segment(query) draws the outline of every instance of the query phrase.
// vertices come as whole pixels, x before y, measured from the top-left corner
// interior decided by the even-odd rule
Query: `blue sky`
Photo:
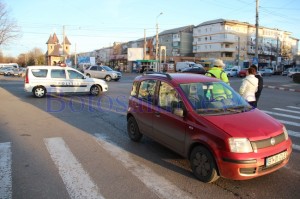
[[[41,49],[46,52],[46,43],[50,35],[55,32],[61,43],[63,32],[63,25],[65,28],[65,33],[72,44],[71,48],[71,52],[85,52],[110,46],[115,42],[124,42],[138,39],[144,37],[144,29],[146,29],[146,35],[151,36],[155,35],[155,25],[157,20],[160,32],[165,30],[188,25],[197,25],[205,21],[212,20],[220,18],[245,22],[255,24],[255,20],[256,0],[187,0],[189,1],[170,0],[65,0],[0,0],[6,4],[10,17],[14,19],[21,28],[22,37],[9,45],[2,47],[2,52],[7,56],[16,56],[29,51],[36,47]],[[300,17],[300,0],[259,0],[259,25],[271,28],[276,28],[291,32],[293,37],[300,39],[300,29],[299,25]],[[162,16],[157,17],[162,11]]]

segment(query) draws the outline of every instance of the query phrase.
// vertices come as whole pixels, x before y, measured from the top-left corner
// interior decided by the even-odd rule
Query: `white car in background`
[[[300,73],[300,68],[298,67],[294,68],[293,68],[289,70],[287,76],[291,78],[293,78],[293,75],[296,73]]]
[[[102,80],[87,77],[76,69],[70,67],[52,66],[27,66],[24,84],[24,88],[25,92],[31,92],[35,97],[40,98],[44,97],[48,93],[89,93],[94,96],[100,95],[102,93],[108,91],[108,86],[106,82]]]
[[[233,77],[238,76],[239,70],[237,67],[233,67],[231,68],[227,68],[224,70],[228,77]]]

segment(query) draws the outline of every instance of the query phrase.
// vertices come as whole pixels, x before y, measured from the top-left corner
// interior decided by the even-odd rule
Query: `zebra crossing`
[[[62,137],[54,137],[52,138],[44,138],[44,144],[62,179],[70,198],[97,198],[102,199],[106,198],[101,194],[101,191],[98,186],[80,162],[74,155]],[[94,137],[98,144],[114,158],[120,162],[124,168],[143,183],[151,191],[160,198],[192,198],[190,193],[182,190],[173,183],[156,172],[146,165],[138,161],[134,155],[123,149],[112,142],[102,134],[95,134]],[[12,186],[12,142],[6,142],[4,143],[0,143],[0,198],[11,199],[13,187]],[[300,137],[299,125],[300,121],[300,107],[288,106],[284,108],[274,108],[271,110],[262,110],[266,113],[272,116],[285,125],[291,138],[299,139]],[[300,150],[300,143],[293,143],[293,150]]]
[[[45,138],[44,143],[52,160],[54,163],[71,199],[85,198],[106,199],[101,193],[101,191],[90,175],[86,171],[80,161],[75,157],[63,138],[59,137],[55,137],[51,138]],[[94,137],[98,144],[104,149],[114,158],[120,162],[131,174],[137,178],[153,193],[160,198],[165,199],[169,198],[180,199],[184,198],[187,199],[192,198],[190,193],[184,191],[146,165],[136,160],[132,157],[133,155],[115,144],[101,134],[95,134]],[[11,142],[7,142],[5,143],[0,143],[0,199],[12,199],[12,157]]]
[[[285,125],[289,135],[292,139],[295,138],[300,138],[300,128],[297,127],[300,127],[300,107],[292,106],[287,106],[284,108],[272,108],[272,111],[262,110],[263,111],[271,116],[275,118],[280,122]],[[293,145],[293,149],[296,150],[300,151],[300,144],[298,143],[294,143]],[[296,131],[292,130],[290,130],[291,128],[296,129],[294,128],[298,129]]]

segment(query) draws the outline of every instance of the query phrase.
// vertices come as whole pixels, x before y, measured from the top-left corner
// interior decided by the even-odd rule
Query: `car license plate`
[[[285,159],[286,159],[287,155],[287,151],[282,152],[280,153],[266,158],[266,167],[270,166],[279,162]]]

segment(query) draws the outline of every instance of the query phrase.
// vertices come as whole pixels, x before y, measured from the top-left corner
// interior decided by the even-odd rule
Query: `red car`
[[[247,72],[248,68],[244,68],[246,69],[241,69],[238,74],[239,77],[245,77]]]
[[[127,130],[130,139],[136,142],[140,141],[144,134],[186,158],[190,160],[191,167],[194,174],[199,180],[208,183],[217,180],[219,176],[235,180],[246,180],[274,172],[288,163],[292,150],[292,143],[283,124],[265,113],[251,106],[236,92],[227,84],[217,79],[201,75],[176,73],[169,74],[165,73],[148,73],[135,78],[129,98],[129,102],[127,114]]]

